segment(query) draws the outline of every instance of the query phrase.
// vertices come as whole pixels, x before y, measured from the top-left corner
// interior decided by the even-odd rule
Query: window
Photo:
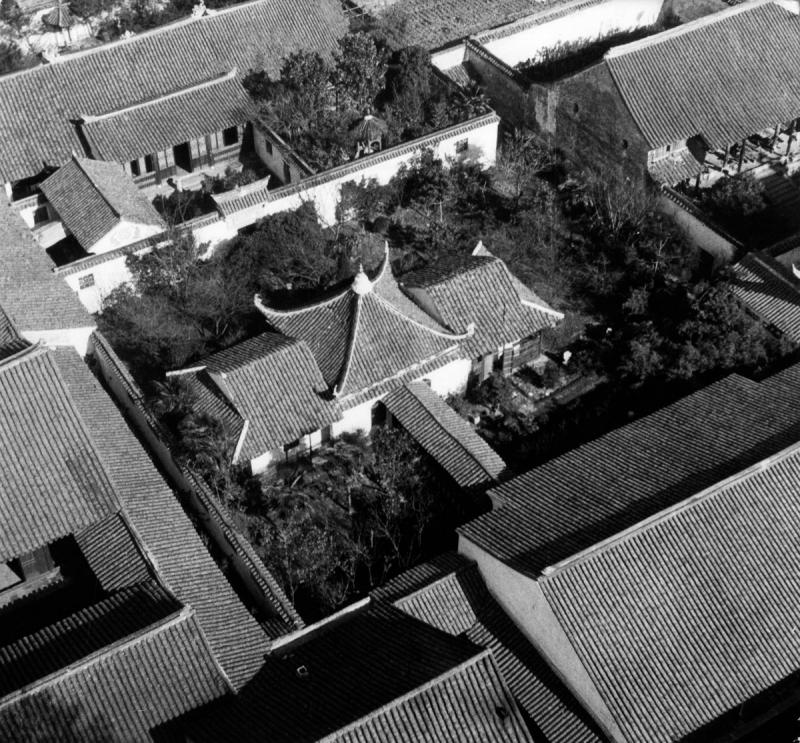
[[[284,162],[283,169],[284,183],[291,183],[291,170],[288,163]]]
[[[34,225],[38,225],[50,221],[49,211],[46,205],[37,208],[33,213],[33,219]]]
[[[573,112],[574,114],[578,114],[579,112],[579,107],[578,103],[574,103],[573,108]]]
[[[627,150],[629,146],[629,143],[627,139],[623,139],[622,142],[622,148],[623,150]]]
[[[468,139],[463,139],[459,140],[455,143],[455,150],[456,154],[462,154],[468,151]]]
[[[237,127],[231,127],[223,130],[223,146],[230,146],[235,145],[238,141],[238,131]]]
[[[138,159],[130,161],[130,169],[133,176],[138,176],[141,174],[140,167]]]
[[[671,145],[666,145],[666,152],[670,152],[671,150]]]
[[[95,284],[95,280],[94,275],[92,273],[80,276],[78,280],[79,284],[79,289],[84,289],[93,287]]]
[[[150,173],[155,171],[155,165],[153,155],[145,155],[144,158],[145,172]]]
[[[272,144],[270,140],[265,138],[264,141],[265,149],[267,154],[271,156],[273,153],[273,148]]]

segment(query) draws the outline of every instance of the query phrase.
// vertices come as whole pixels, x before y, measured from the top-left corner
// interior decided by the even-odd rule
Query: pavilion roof
[[[387,249],[378,276],[371,280],[362,269],[348,285],[319,302],[290,310],[280,310],[266,306],[257,298],[256,303],[270,325],[286,335],[302,340],[309,346],[331,394],[345,404],[348,397],[370,390],[391,379],[399,379],[402,374],[432,364],[443,365],[451,360],[450,354],[469,333],[462,329],[460,335],[449,331],[416,306],[400,289],[392,273]]]

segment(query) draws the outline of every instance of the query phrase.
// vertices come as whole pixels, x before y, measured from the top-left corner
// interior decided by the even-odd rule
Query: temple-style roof
[[[170,148],[175,144],[244,123],[251,117],[252,104],[234,68],[220,76],[159,98],[128,106],[97,116],[84,116],[81,127],[93,157],[123,162]]]
[[[68,29],[74,24],[74,20],[68,5],[60,0],[59,0],[56,6],[42,17],[43,22],[50,26],[63,29]]]
[[[796,445],[559,564],[539,579],[541,590],[566,637],[624,735],[630,743],[663,743],[679,740],[739,740],[736,728],[772,707],[753,698],[778,691],[773,703],[796,699],[800,656],[796,625],[800,604],[798,568],[800,537],[800,504],[796,495],[800,476],[800,451]],[[727,736],[703,732],[721,723]]]
[[[0,197],[0,305],[7,316],[21,333],[28,331],[43,331],[92,327],[96,324],[81,304],[74,292],[52,272],[54,264],[34,238],[24,220]]]
[[[649,145],[659,147],[700,135],[711,148],[723,148],[750,135],[796,118],[800,112],[800,85],[794,72],[800,65],[800,18],[771,0],[754,0],[629,44],[617,47],[606,53],[605,62],[628,108]]]
[[[63,56],[53,63],[0,77],[0,142],[0,182],[30,177],[40,172],[45,165],[56,166],[68,160],[72,152],[85,152],[77,122],[87,116],[100,116],[179,92],[226,74],[235,68],[239,77],[262,66],[272,78],[279,76],[282,58],[301,49],[330,55],[348,27],[339,2],[332,0],[255,0],[200,17],[190,18],[96,48]],[[238,120],[238,111],[232,111],[229,126]],[[181,117],[188,126],[190,114]],[[175,144],[187,140],[182,136]]]
[[[523,573],[536,577],[549,566],[623,530],[800,439],[800,386],[783,383],[787,378],[796,381],[800,368],[796,365],[758,383],[734,374],[651,414],[612,431],[528,471],[490,491],[496,509],[458,528],[461,536]]]
[[[459,342],[467,338],[473,329],[462,328],[454,333],[441,326],[406,297],[398,286],[391,269],[387,247],[385,257],[377,276],[371,280],[361,268],[350,284],[322,301],[295,309],[281,310],[266,306],[256,296],[256,304],[271,326],[288,336],[304,341],[311,350],[331,394],[347,406],[355,395],[375,390],[375,397],[380,395],[379,385],[389,379],[400,379],[404,373],[418,371],[420,376],[429,370],[448,363]]]
[[[205,358],[181,375],[198,395],[200,407],[229,425],[232,434],[238,437],[237,460],[247,460],[292,442],[309,433],[319,430],[340,418],[339,406],[327,393],[327,386],[306,343],[274,333],[265,333]]]
[[[387,409],[402,426],[427,453],[448,473],[461,488],[472,488],[487,487],[497,483],[506,469],[505,464],[498,454],[476,433],[469,423],[460,416],[424,382],[414,382],[391,392],[383,401]]]
[[[405,278],[402,284],[415,300],[448,328],[455,330],[473,324],[476,332],[461,344],[472,359],[494,351],[507,343],[531,336],[543,329],[555,326],[564,316],[537,296],[511,273],[506,264],[479,243],[471,255],[438,262]]]
[[[162,231],[166,229],[165,221],[118,163],[86,159],[75,156],[41,184],[41,190],[62,220],[67,230],[72,233],[84,249],[88,250],[122,222],[140,225]]]

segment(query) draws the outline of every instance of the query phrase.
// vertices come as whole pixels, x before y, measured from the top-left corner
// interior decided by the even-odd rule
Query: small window
[[[579,107],[578,103],[574,103],[573,108],[573,112],[574,114],[578,114],[579,112]]]
[[[49,211],[46,205],[38,207],[34,212],[32,216],[34,225],[42,224],[50,221]]]
[[[154,159],[152,155],[144,155],[145,173],[150,173],[155,171],[155,166]]]
[[[284,162],[283,169],[284,183],[291,183],[291,170],[289,164]]]
[[[94,275],[92,273],[82,276],[80,276],[78,280],[79,284],[79,289],[85,289],[93,287],[95,284],[95,280]]]
[[[237,143],[239,138],[238,131],[237,127],[231,127],[223,130],[223,146],[231,146]]]
[[[133,176],[138,176],[141,174],[140,167],[138,159],[130,161],[130,169]]]
[[[468,151],[468,139],[463,139],[459,140],[455,143],[455,150],[456,154],[462,154]]]
[[[623,139],[622,142],[622,148],[623,150],[627,150],[629,146],[629,143],[627,139]]]
[[[265,138],[264,142],[266,153],[271,156],[273,153],[273,147],[271,141]]]
[[[670,152],[671,150],[671,145],[667,144],[669,145],[666,145],[666,152]]]

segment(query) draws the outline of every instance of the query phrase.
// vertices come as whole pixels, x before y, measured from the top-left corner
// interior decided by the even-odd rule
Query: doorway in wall
[[[176,167],[180,168],[187,172],[192,172],[191,151],[188,141],[173,147],[173,154]]]

